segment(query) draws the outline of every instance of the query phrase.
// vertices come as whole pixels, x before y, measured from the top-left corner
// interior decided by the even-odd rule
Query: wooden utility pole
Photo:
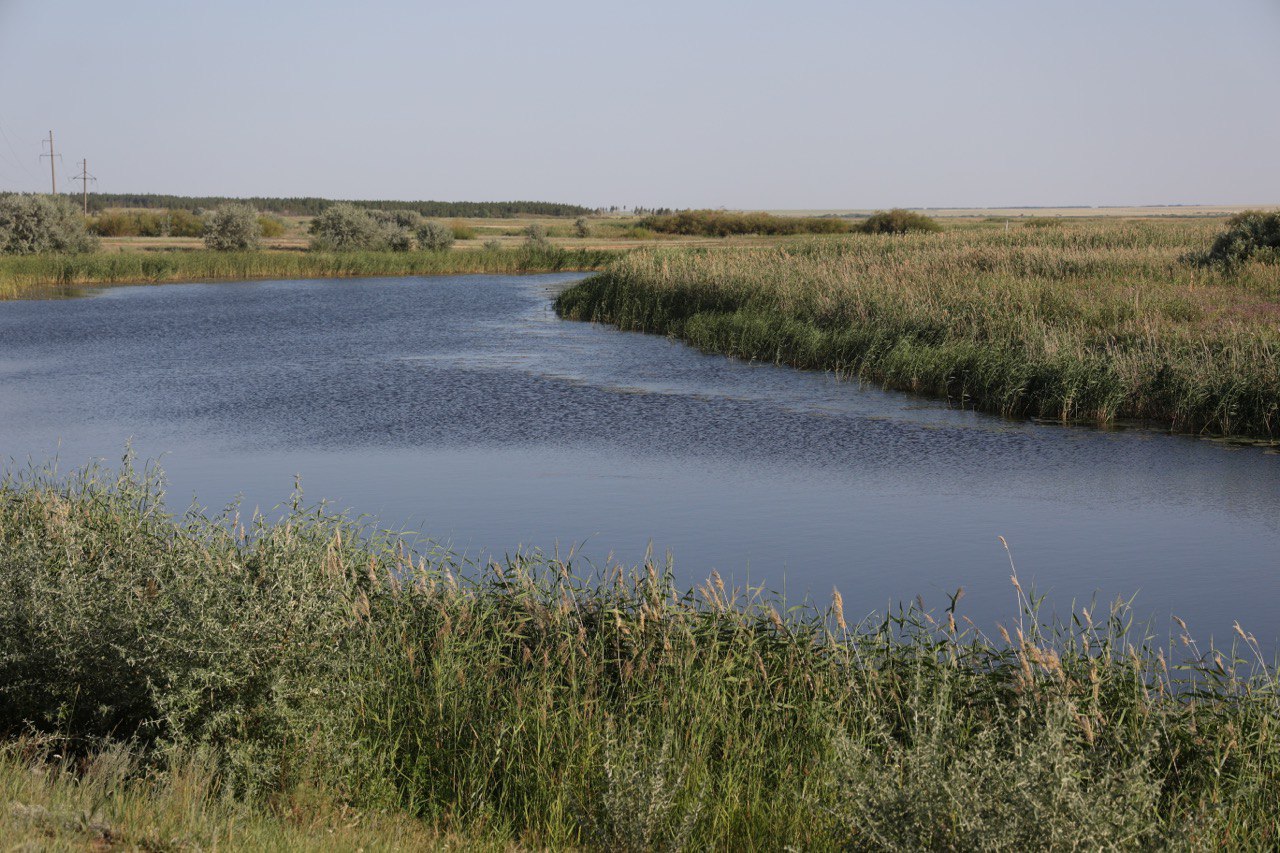
[[[87,186],[90,181],[97,181],[96,177],[90,175],[87,171],[87,158],[82,161],[82,175],[72,180],[82,180],[83,198],[83,203],[84,215],[88,216],[87,201]]]
[[[56,184],[56,177],[54,140],[53,131],[50,129],[48,141],[49,147],[49,152],[48,156],[50,160],[51,170],[51,176],[52,194],[57,195]]]

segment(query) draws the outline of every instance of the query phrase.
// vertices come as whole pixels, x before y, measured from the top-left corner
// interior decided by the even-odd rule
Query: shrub
[[[1250,210],[1231,217],[1227,223],[1227,229],[1216,238],[1207,252],[1190,256],[1189,260],[1205,265],[1215,265],[1227,268],[1234,268],[1253,259],[1265,263],[1280,263],[1280,211],[1269,212]]]
[[[87,227],[90,232],[99,236],[113,237],[138,236],[138,224],[137,217],[128,213],[117,211],[107,211],[99,214],[91,220]]]
[[[89,232],[106,237],[130,237],[134,236],[153,237],[165,236],[182,237],[203,237],[205,225],[203,218],[186,209],[177,208],[165,211],[108,211],[97,215],[88,224]]]
[[[455,220],[448,224],[456,240],[468,240],[475,239],[476,235],[476,230],[472,227],[461,221]]]
[[[874,234],[901,234],[911,232],[939,232],[941,228],[937,221],[925,215],[904,209],[895,209],[887,211],[878,211],[861,224],[860,229],[863,233]]]
[[[277,217],[266,215],[260,215],[258,221],[261,235],[266,238],[273,238],[281,236],[285,231],[285,223]]]
[[[312,221],[310,228],[312,249],[341,252],[358,251],[410,251],[413,247],[415,233],[423,226],[422,216],[411,210],[395,210],[365,209],[349,203],[338,203],[332,205]]]
[[[488,251],[496,251],[501,250],[502,244],[500,240],[496,239],[485,240],[483,244],[483,248]]]
[[[9,194],[0,197],[0,254],[81,253],[95,251],[98,242],[86,229],[82,214],[68,200],[53,196]]]
[[[529,243],[536,244],[546,244],[548,237],[548,233],[546,227],[540,223],[535,222],[531,224],[523,231]]]
[[[434,221],[426,221],[417,230],[417,239],[419,247],[423,250],[436,251],[441,251],[450,249],[454,243],[455,235],[449,228],[442,224]]]
[[[260,230],[257,211],[251,205],[236,203],[229,203],[220,206],[205,218],[204,241],[207,248],[218,251],[242,251],[255,249],[259,246]]]
[[[204,230],[204,222],[202,218],[185,209],[170,209],[166,214],[168,236],[177,237],[202,237]]]
[[[394,251],[410,251],[413,247],[415,233],[423,223],[422,217],[416,212],[409,210],[386,210],[375,209],[367,211],[382,231],[380,247]]]
[[[331,206],[313,220],[310,227],[312,249],[340,252],[379,249],[385,246],[385,231],[369,212],[348,203],[338,203]]]
[[[590,236],[591,232],[589,224],[586,218],[580,217],[574,222],[574,231],[576,236],[580,238],[585,238]]]

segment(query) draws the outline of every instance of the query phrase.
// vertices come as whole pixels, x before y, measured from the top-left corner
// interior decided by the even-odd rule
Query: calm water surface
[[[1164,637],[1172,613],[1187,620],[1198,637],[1226,639],[1236,618],[1274,650],[1280,633],[1280,455],[1143,432],[1104,432],[1011,422],[810,374],[705,355],[668,340],[555,319],[550,297],[578,275],[198,284],[104,289],[84,299],[0,303],[0,452],[14,464],[60,458],[64,470],[99,456],[115,462],[130,438],[141,457],[163,456],[173,505],[221,506],[238,495],[264,510],[286,498],[298,473],[308,497],[377,516],[383,526],[416,530],[470,555],[576,546],[591,560],[640,561],[648,545],[673,554],[681,579],[694,582],[714,567],[727,577],[823,599],[838,585],[849,609],[863,615],[921,594],[928,606],[945,607],[947,592],[966,587],[961,612],[986,623],[1015,613],[1008,563],[996,535],[1008,539],[1022,580],[1047,593],[1055,607],[1137,594],[1136,607]]]

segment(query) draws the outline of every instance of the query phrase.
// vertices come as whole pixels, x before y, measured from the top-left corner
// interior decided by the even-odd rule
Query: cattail
[[[837,624],[842,631],[847,631],[847,626],[844,613],[842,596],[838,590],[833,586],[832,601],[832,608]]]

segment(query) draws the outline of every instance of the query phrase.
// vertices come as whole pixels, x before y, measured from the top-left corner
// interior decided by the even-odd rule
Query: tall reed
[[[93,467],[62,478],[37,469],[0,482],[0,730],[11,736],[58,736],[65,754],[92,753],[123,738],[160,773],[197,751],[229,796],[253,803],[311,786],[359,808],[409,813],[439,832],[529,845],[635,849],[729,847],[987,848],[1274,847],[1280,815],[1280,701],[1276,676],[1244,630],[1237,649],[1199,649],[1188,636],[1177,654],[1130,627],[1125,607],[1080,612],[1068,624],[1041,624],[1033,597],[1017,589],[1022,609],[995,638],[977,629],[955,606],[940,614],[909,607],[853,625],[842,601],[791,603],[763,590],[730,588],[715,574],[694,590],[677,587],[667,565],[588,569],[572,558],[525,554],[487,565],[467,565],[445,550],[411,547],[373,525],[305,506],[297,495],[276,520],[193,510],[173,518],[162,509],[163,483],[126,465],[118,473]]]

